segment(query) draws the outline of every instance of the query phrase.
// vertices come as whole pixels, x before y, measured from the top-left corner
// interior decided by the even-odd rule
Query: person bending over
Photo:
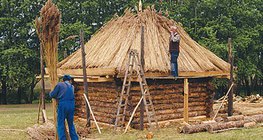
[[[63,82],[60,82],[57,84],[52,92],[49,93],[50,97],[55,99],[58,101],[57,112],[57,129],[59,140],[66,140],[65,127],[65,118],[67,121],[71,140],[77,140],[79,139],[75,129],[74,122],[74,114],[75,104],[74,91],[74,87],[71,83],[72,77],[69,75],[64,75],[63,78]]]

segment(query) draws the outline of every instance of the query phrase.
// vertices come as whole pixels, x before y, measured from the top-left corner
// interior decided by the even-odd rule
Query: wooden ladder
[[[147,83],[142,66],[141,61],[139,61],[138,52],[135,50],[131,50],[129,54],[129,59],[127,64],[126,69],[125,75],[122,88],[121,94],[119,99],[117,113],[115,123],[115,131],[119,126],[122,129],[125,124],[125,119],[127,106],[128,102],[128,98],[130,95],[131,81],[133,77],[134,79],[134,74],[139,81],[139,82],[144,105],[145,108],[150,129],[153,129],[153,124],[155,121],[156,127],[157,128],[159,128],[157,119],[152,100]]]

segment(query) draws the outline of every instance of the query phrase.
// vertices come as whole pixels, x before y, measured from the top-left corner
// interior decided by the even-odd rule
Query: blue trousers
[[[178,52],[172,52],[170,53],[171,55],[171,75],[175,77],[178,77],[178,62],[177,61],[179,54]]]
[[[65,127],[65,119],[67,120],[69,131],[71,139],[72,140],[77,140],[79,139],[75,129],[73,121],[74,121],[74,101],[62,101],[64,102],[59,102],[57,110],[57,124],[58,136],[59,140],[66,140]]]

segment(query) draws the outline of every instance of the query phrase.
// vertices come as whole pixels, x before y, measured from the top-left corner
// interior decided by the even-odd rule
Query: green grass
[[[1,105],[0,108],[0,140],[8,140],[29,139],[29,138],[26,132],[23,132],[27,127],[32,126],[37,123],[38,104],[34,104],[32,105]],[[47,108],[47,115],[50,117],[52,115],[52,111],[50,105],[48,105]],[[13,131],[8,131],[4,129],[17,129]]]
[[[24,140],[29,139],[28,135],[23,131],[28,127],[33,126],[37,121],[38,105],[34,104],[35,105],[0,105],[0,140]],[[170,127],[166,128],[163,128],[158,131],[154,132],[154,139],[159,140],[175,140],[173,139],[180,140],[263,140],[263,127],[259,127],[248,129],[234,130],[215,134],[211,134],[206,132],[194,134],[181,134],[177,133],[175,127]],[[104,129],[102,131],[103,134],[101,136],[94,128],[88,138],[94,139],[113,140],[126,140],[145,139],[145,135],[147,134],[147,131],[142,131],[132,130],[125,134],[121,134],[120,132],[116,132],[112,130]],[[52,112],[51,105],[47,105],[47,112],[48,118],[52,118]],[[13,131],[7,131],[3,129],[16,129]]]
[[[169,127],[171,128],[163,128],[158,131],[154,132],[154,136],[153,140],[262,140],[263,138],[263,128],[261,127],[254,128],[248,129],[235,130],[223,132],[221,133],[211,134],[207,132],[198,133],[192,134],[179,134],[174,127]],[[90,136],[91,139],[98,138],[108,140],[130,140],[141,139],[145,139],[145,135],[147,134],[147,131],[139,131],[133,130],[125,134],[117,133],[116,135],[116,132],[107,130],[103,130],[102,133],[104,134],[100,135],[96,132],[93,133],[97,133]]]

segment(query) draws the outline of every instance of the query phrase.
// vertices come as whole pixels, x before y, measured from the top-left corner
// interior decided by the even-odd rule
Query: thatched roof
[[[170,34],[169,29],[171,25],[177,25],[179,33],[181,37],[180,48],[180,54],[178,59],[179,67],[179,76],[209,76],[228,75],[230,65],[207,49],[201,46],[189,36],[181,26],[176,22],[156,13],[155,10],[148,9],[138,13],[132,13],[128,9],[122,17],[115,17],[103,26],[85,45],[86,53],[86,62],[88,70],[88,75],[106,75],[123,74],[127,62],[128,54],[130,49],[137,49],[140,53],[141,35],[141,26],[144,25],[145,27],[145,72],[154,76],[168,76],[170,69],[170,55],[168,50],[169,46],[169,38]],[[75,75],[81,75],[82,62],[81,49],[80,49],[59,63],[59,68],[61,73],[69,73]]]

